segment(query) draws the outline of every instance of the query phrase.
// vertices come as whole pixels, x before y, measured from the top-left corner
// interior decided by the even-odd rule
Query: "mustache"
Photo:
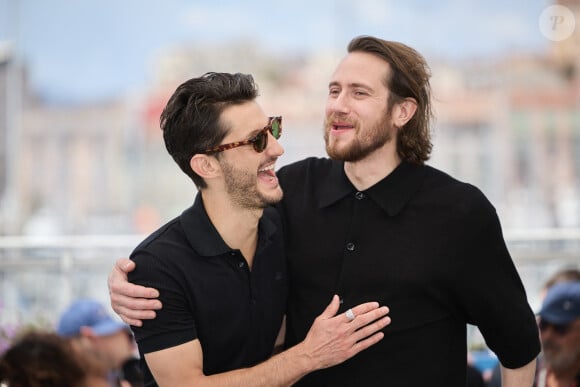
[[[344,116],[337,114],[334,113],[327,116],[326,117],[324,122],[326,127],[327,126],[337,121],[343,123],[345,123],[351,125],[356,126],[357,122]]]

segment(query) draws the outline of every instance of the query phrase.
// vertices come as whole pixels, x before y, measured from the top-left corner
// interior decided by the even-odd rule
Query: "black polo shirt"
[[[341,365],[313,373],[298,383],[302,386],[427,386],[464,387],[466,378],[466,323],[477,325],[484,335],[486,342],[505,366],[515,368],[528,364],[538,353],[540,348],[536,323],[520,279],[505,245],[495,209],[476,187],[458,181],[431,167],[402,163],[388,176],[364,192],[358,192],[345,175],[342,162],[311,158],[282,168],[278,173],[285,195],[279,207],[284,218],[290,286],[286,344],[290,346],[302,340],[316,316],[324,309],[335,292],[343,298],[341,312],[362,302],[375,301],[390,307],[392,322],[384,331],[385,339]]]
[[[204,373],[208,375],[254,365],[270,357],[285,312],[287,292],[286,268],[282,230],[278,213],[272,208],[266,209],[259,223],[257,248],[251,271],[240,251],[229,248],[210,221],[205,210],[199,193],[193,206],[152,234],[135,249],[130,258],[136,262],[136,269],[128,275],[132,283],[158,288],[163,306],[154,320],[143,320],[143,327],[132,326],[142,359],[144,354],[179,345],[198,338],[203,348]],[[146,386],[156,385],[147,366],[143,361]]]

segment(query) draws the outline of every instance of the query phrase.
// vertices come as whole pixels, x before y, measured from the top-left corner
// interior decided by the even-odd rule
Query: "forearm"
[[[291,386],[307,374],[315,369],[312,360],[302,348],[302,343],[291,348],[274,356],[267,360],[255,366],[202,377],[195,381],[192,385],[203,387],[223,386],[226,387],[240,386],[249,387],[278,387]]]
[[[251,368],[242,369],[205,378],[210,384],[198,384],[202,386],[229,386],[276,387],[289,386],[295,383],[310,372],[339,364],[380,341],[383,337],[381,330],[390,323],[390,318],[386,316],[388,309],[373,302],[362,304],[353,308],[353,314],[358,317],[351,321],[343,315],[334,316],[338,307],[338,297],[334,296],[332,302],[322,314],[316,318],[304,341],[274,356],[268,360]]]
[[[535,375],[536,363],[535,359],[531,361],[531,362],[524,366],[516,369],[509,369],[502,366],[501,365],[502,385],[504,387],[532,387]]]
[[[200,341],[196,340],[177,346],[144,355],[146,360],[158,384],[163,387],[186,386],[206,387],[221,386],[279,387],[292,385],[310,372],[339,364],[380,341],[384,335],[381,330],[391,322],[387,315],[389,309],[374,302],[362,304],[352,308],[351,313],[357,317],[349,318],[343,314],[335,315],[339,305],[339,298],[335,295],[332,301],[324,312],[316,318],[311,328],[302,342],[286,350],[255,366],[207,376],[203,375],[203,356]]]

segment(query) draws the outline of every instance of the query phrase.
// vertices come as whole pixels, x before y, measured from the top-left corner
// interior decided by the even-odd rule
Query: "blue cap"
[[[580,317],[580,281],[570,281],[556,284],[549,288],[539,313],[540,317],[548,322],[555,324],[567,324]]]
[[[103,305],[96,301],[88,299],[82,299],[74,302],[62,315],[58,324],[57,333],[62,336],[71,337],[80,335],[81,327],[90,327],[95,335],[100,336],[105,336],[113,334],[123,329],[129,329],[127,325],[120,321],[115,320],[105,309]]]

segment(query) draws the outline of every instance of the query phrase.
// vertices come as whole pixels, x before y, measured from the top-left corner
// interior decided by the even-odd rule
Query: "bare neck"
[[[375,151],[363,159],[355,162],[345,162],[344,167],[345,173],[353,185],[360,191],[365,190],[369,188],[383,179],[391,173],[402,161],[396,152],[390,147],[383,147]]]

